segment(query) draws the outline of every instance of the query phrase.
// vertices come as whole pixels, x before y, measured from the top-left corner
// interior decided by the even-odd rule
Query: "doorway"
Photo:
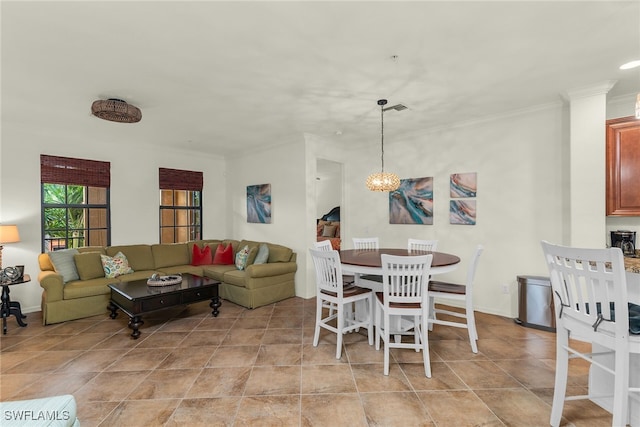
[[[316,219],[319,220],[324,216],[335,210],[336,207],[341,209],[342,199],[342,184],[343,164],[341,163],[325,159],[317,159],[316,172]],[[339,220],[336,222],[333,216],[331,225],[338,225],[335,229],[336,233],[333,237],[340,239],[340,233]],[[320,237],[324,230],[320,230],[318,226],[318,233]],[[338,224],[333,223],[338,222]]]

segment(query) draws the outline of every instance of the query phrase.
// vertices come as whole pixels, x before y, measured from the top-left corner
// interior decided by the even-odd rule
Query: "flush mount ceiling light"
[[[400,186],[400,178],[394,173],[384,172],[384,113],[387,100],[382,99],[377,101],[377,102],[381,109],[381,172],[372,174],[367,178],[366,183],[369,190],[382,192],[387,191],[394,191]],[[396,106],[390,107],[395,109]]]
[[[93,102],[91,109],[93,115],[102,119],[122,123],[135,123],[140,121],[142,116],[140,109],[120,99],[112,98],[105,100],[97,100]]]

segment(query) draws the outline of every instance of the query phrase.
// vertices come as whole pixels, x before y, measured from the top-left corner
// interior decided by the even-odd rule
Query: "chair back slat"
[[[628,327],[627,288],[623,257],[620,248],[597,249],[575,248],[553,245],[547,242],[541,242],[549,271],[554,298],[557,323],[560,323],[576,337],[602,343],[609,346],[628,341]]]
[[[323,291],[336,293],[340,297],[342,297],[343,291],[343,284],[341,264],[338,252],[334,250],[327,251],[325,250],[309,249],[314,264],[316,275],[316,281],[318,289]]]
[[[379,249],[379,237],[359,238],[352,238],[354,249],[359,250],[375,250]]]
[[[329,251],[333,250],[333,248],[330,241],[328,240],[322,240],[324,241],[315,242],[314,245],[315,249],[323,251]]]
[[[421,303],[426,302],[428,277],[433,255],[409,256],[398,256],[383,254],[381,256],[383,276],[383,292],[385,305],[392,303]]]
[[[419,251],[428,252],[432,251],[436,251],[437,249],[438,240],[424,240],[409,238],[408,241],[408,246],[407,248],[409,252]]]

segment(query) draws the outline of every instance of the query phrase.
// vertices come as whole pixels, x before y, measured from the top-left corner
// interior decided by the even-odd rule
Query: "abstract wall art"
[[[261,184],[259,185],[253,185],[247,186],[247,223],[271,223],[271,184]]]
[[[433,177],[422,177],[424,178],[401,179],[400,187],[396,190],[389,193],[389,224],[418,224],[433,225]]]
[[[450,200],[450,224],[472,225],[476,225],[476,200]]]
[[[476,197],[477,193],[477,173],[458,173],[450,175],[450,198],[459,198]]]

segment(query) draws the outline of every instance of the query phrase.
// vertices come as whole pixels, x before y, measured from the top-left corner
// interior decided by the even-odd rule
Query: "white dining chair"
[[[373,292],[369,289],[353,286],[347,288],[343,286],[341,262],[337,251],[324,251],[309,249],[314,263],[316,278],[316,319],[313,346],[319,345],[320,329],[323,328],[335,333],[337,337],[336,359],[340,359],[343,341],[343,334],[357,330],[362,327],[367,328],[369,345],[373,345]],[[324,317],[323,307],[334,306],[336,310]],[[350,309],[355,302],[355,310]]]
[[[409,238],[408,241],[408,252],[417,251],[436,251],[437,249],[438,240],[424,240]]]
[[[463,328],[467,329],[472,352],[478,353],[477,344],[478,337],[473,306],[473,287],[478,261],[484,249],[482,245],[478,245],[475,249],[467,270],[466,283],[460,284],[442,281],[430,280],[428,293],[430,308],[429,329],[432,330],[434,324]],[[465,307],[463,312],[456,311],[449,309],[435,307],[435,301],[437,298],[439,302],[445,302],[450,301],[458,304],[462,303]],[[438,314],[450,316],[449,318],[438,318]]]
[[[361,250],[372,250],[379,249],[379,237],[359,238],[352,238],[354,249]]]
[[[315,242],[314,245],[315,249],[323,251],[330,251],[334,250],[332,246],[330,241],[326,240],[324,241]],[[352,286],[355,282],[355,277],[352,275],[343,275],[343,284],[345,287]],[[335,305],[327,303],[326,302],[325,306],[329,311],[330,316],[335,309]]]
[[[376,349],[380,348],[380,340],[384,340],[384,375],[389,375],[390,348],[408,348],[423,352],[423,363],[426,377],[431,377],[431,372],[428,339],[428,316],[429,308],[427,296],[427,285],[431,263],[433,255],[409,256],[398,256],[383,254],[381,258],[383,275],[383,291],[376,293],[376,318],[378,323],[376,330]],[[397,330],[398,318],[413,318],[413,332],[405,329]],[[413,334],[413,342],[403,342],[392,338],[391,336]]]
[[[323,251],[329,251],[333,250],[333,248],[330,241],[328,240],[323,240],[325,241],[320,241],[314,242],[314,245],[315,249]]]
[[[556,370],[554,392],[550,421],[551,426],[560,426],[565,400],[600,398],[605,396],[580,395],[566,396],[569,359],[579,358],[591,363],[591,369],[598,368],[613,375],[612,427],[624,426],[628,423],[630,394],[634,394],[634,405],[640,401],[640,388],[630,388],[629,358],[631,353],[640,354],[640,335],[629,334],[628,297],[623,255],[619,248],[595,249],[566,247],[543,241],[542,248],[550,276],[556,319]],[[577,340],[589,342],[598,348],[592,353],[585,353],[583,348],[576,345]],[[607,357],[611,363],[606,363]]]

